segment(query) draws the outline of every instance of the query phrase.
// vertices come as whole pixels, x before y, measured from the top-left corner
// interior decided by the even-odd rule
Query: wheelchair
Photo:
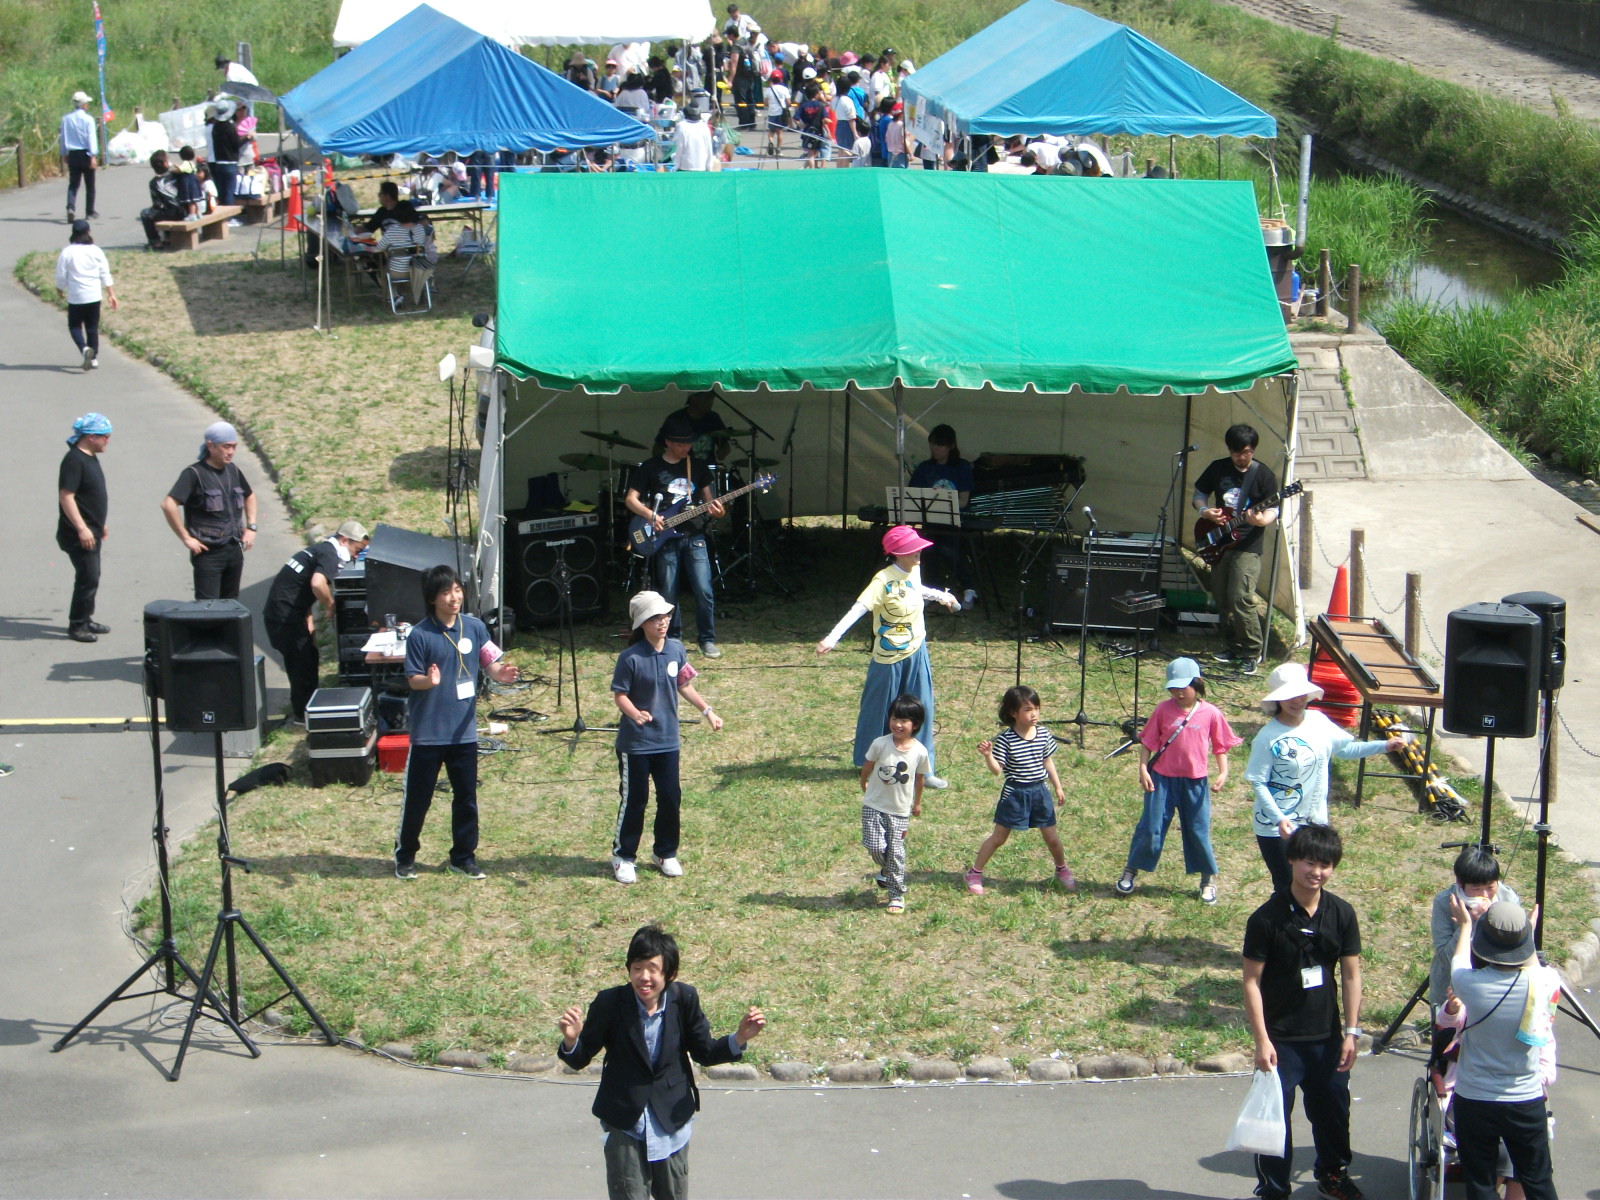
[[[1410,1200],[1443,1200],[1445,1173],[1453,1156],[1453,1146],[1447,1142],[1445,1127],[1445,1106],[1435,1090],[1430,1062],[1425,1062],[1422,1076],[1415,1081],[1412,1093],[1408,1126],[1407,1159]]]

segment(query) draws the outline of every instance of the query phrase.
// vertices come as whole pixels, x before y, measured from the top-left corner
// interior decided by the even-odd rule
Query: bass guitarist
[[[1213,658],[1245,675],[1254,675],[1264,652],[1266,604],[1257,591],[1265,539],[1262,530],[1276,521],[1279,513],[1276,507],[1251,508],[1277,494],[1279,485],[1272,470],[1254,458],[1260,434],[1249,424],[1234,424],[1224,434],[1229,456],[1211,462],[1195,482],[1192,504],[1203,520],[1221,526],[1242,512],[1245,520],[1238,539],[1211,568],[1210,585],[1226,644]]]
[[[624,500],[629,512],[650,522],[657,531],[665,530],[665,521],[683,508],[704,502],[709,519],[720,518],[725,510],[720,502],[714,498],[707,475],[702,483],[704,466],[689,457],[696,432],[687,416],[674,412],[662,426],[663,452],[634,468]],[[698,641],[701,653],[709,659],[722,657],[716,643],[710,553],[706,537],[707,517],[696,518],[677,526],[660,546],[651,558],[655,588],[673,608],[669,637],[681,639],[681,608],[676,602],[680,575],[685,573],[695,598]]]

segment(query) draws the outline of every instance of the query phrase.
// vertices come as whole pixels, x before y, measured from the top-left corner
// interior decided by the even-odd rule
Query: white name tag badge
[[[469,700],[474,698],[475,692],[475,688],[474,684],[471,680],[457,681],[456,688],[456,695],[458,700]]]
[[[1303,967],[1301,973],[1303,989],[1312,989],[1321,987],[1324,983],[1324,968],[1321,964],[1313,966]]]
[[[473,646],[472,640],[468,637],[464,636],[458,640],[457,646],[459,653],[464,656],[471,653]]]
[[[669,677],[676,678],[679,673],[680,665],[677,661],[669,661],[666,668],[667,673]]]

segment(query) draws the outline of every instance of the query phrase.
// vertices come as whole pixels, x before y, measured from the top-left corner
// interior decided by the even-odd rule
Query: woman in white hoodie
[[[99,324],[102,299],[108,300],[112,311],[118,308],[109,263],[103,251],[94,244],[88,220],[79,219],[73,222],[69,244],[60,253],[56,268],[56,285],[66,299],[69,332],[82,357],[83,370],[87,371],[98,367]]]

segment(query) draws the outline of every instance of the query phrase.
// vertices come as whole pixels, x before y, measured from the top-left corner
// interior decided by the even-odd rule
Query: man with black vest
[[[298,551],[281,568],[269,590],[262,614],[270,645],[281,655],[290,687],[291,721],[304,724],[306,706],[318,685],[320,661],[315,638],[315,603],[320,601],[331,624],[334,614],[334,601],[331,585],[342,563],[350,561],[365,548],[369,540],[366,528],[354,520],[343,523],[335,534]]]
[[[170,527],[191,554],[195,599],[238,599],[244,553],[254,545],[257,527],[257,501],[247,480],[233,461],[238,445],[238,433],[230,423],[218,420],[206,429],[198,460],[184,469],[160,506]]]

